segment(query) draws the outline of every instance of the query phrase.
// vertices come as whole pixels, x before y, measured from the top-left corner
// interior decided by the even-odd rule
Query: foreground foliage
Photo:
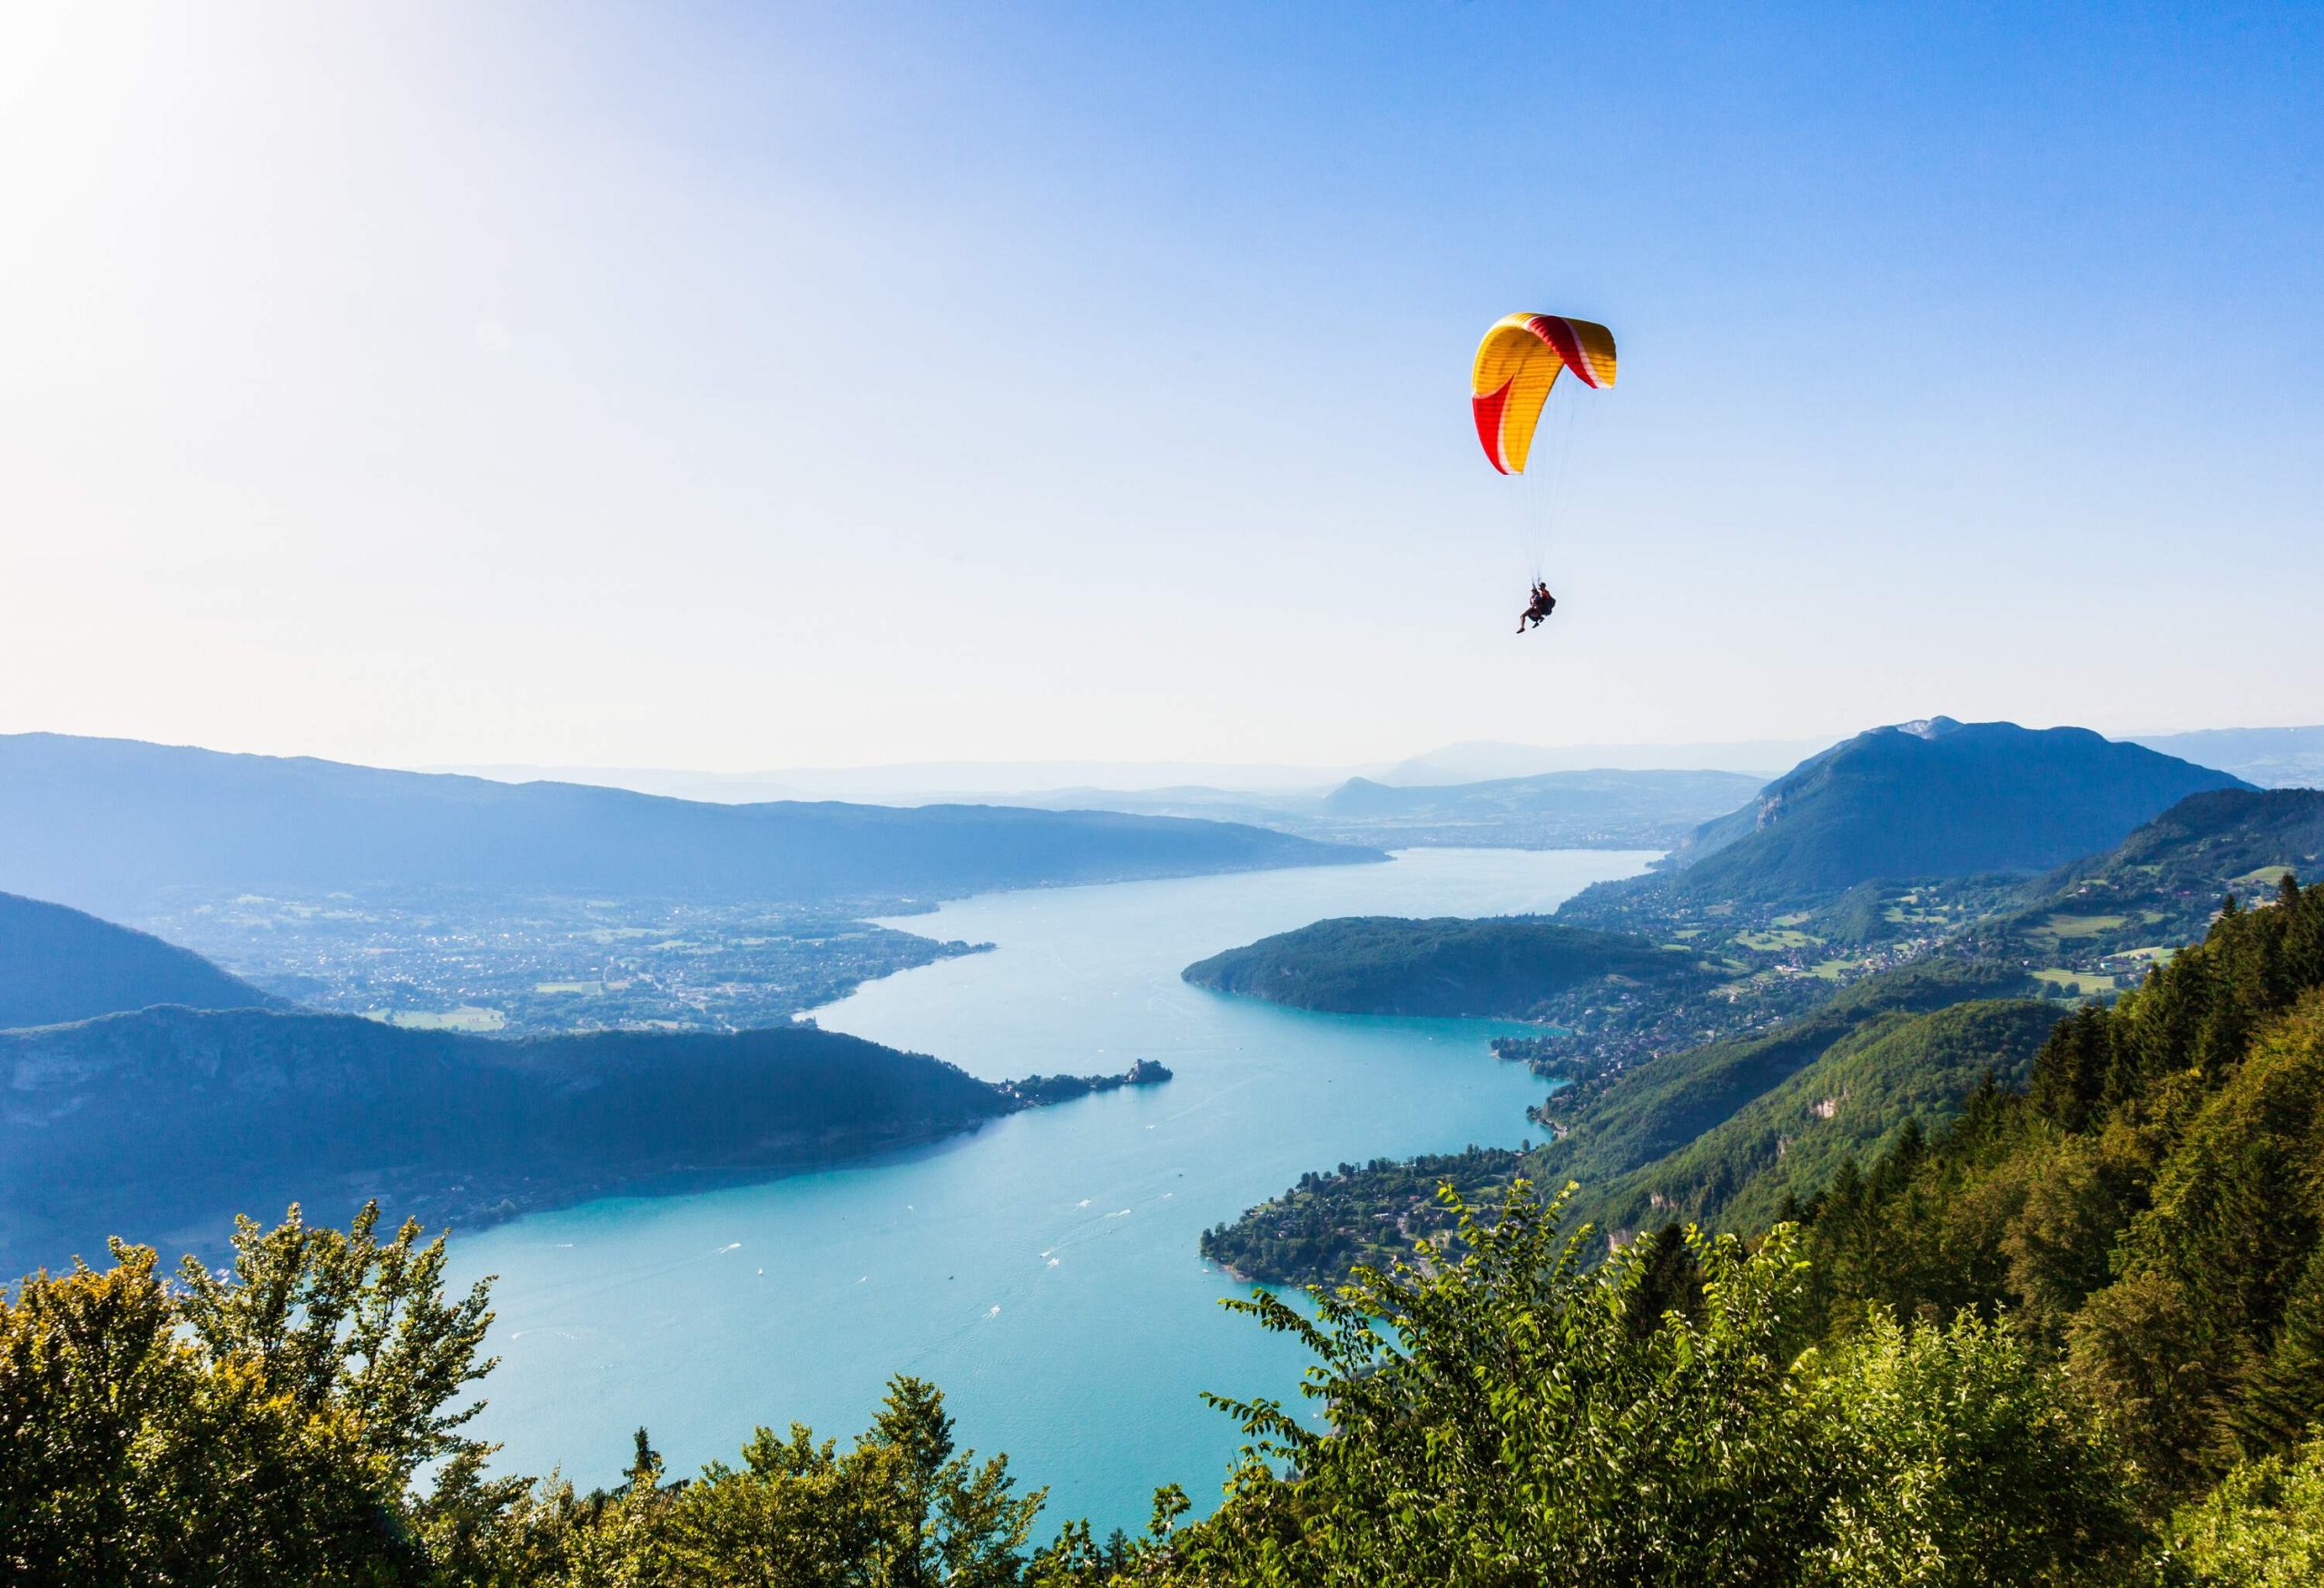
[[[29,1583],[360,1583],[419,1580],[428,1556],[422,1533],[448,1507],[467,1500],[499,1501],[475,1478],[484,1450],[458,1431],[473,1412],[446,1407],[493,1365],[477,1356],[487,1317],[482,1287],[456,1301],[442,1293],[442,1240],[421,1247],[415,1224],[381,1243],[369,1210],[347,1232],[308,1229],[294,1215],[271,1233],[242,1222],[230,1276],[212,1276],[188,1258],[181,1287],[163,1285],[150,1249],[115,1246],[112,1269],[29,1277],[0,1312],[0,1553],[10,1581]],[[416,1501],[409,1485],[423,1464],[445,1464],[433,1502]]]
[[[1304,1393],[1330,1409],[1331,1431],[1318,1433],[1274,1402],[1226,1403],[1255,1440],[1218,1513],[1157,1551],[1164,1576],[1203,1583],[2094,1583],[2119,1581],[2138,1557],[2141,1530],[2117,1461],[2061,1375],[2040,1366],[2010,1329],[1966,1317],[1945,1327],[1876,1317],[1836,1351],[1794,1353],[1789,1345],[1807,1280],[1795,1230],[1779,1228],[1754,1252],[1732,1238],[1637,1242],[1594,1274],[1584,1267],[1591,1231],[1561,1232],[1563,1198],[1543,1206],[1520,1183],[1491,1221],[1457,1204],[1464,1257],[1436,1271],[1362,1269],[1338,1295],[1317,1295],[1315,1319],[1272,1296],[1240,1304],[1268,1327],[1298,1336],[1318,1357]]]
[[[1754,1251],[1731,1238],[1644,1240],[1590,1272],[1591,1236],[1519,1184],[1491,1218],[1446,1198],[1466,1255],[1435,1272],[1368,1270],[1310,1315],[1273,1296],[1237,1305],[1315,1351],[1306,1391],[1333,1418],[1322,1433],[1270,1402],[1225,1403],[1254,1437],[1214,1516],[1187,1524],[1184,1496],[1164,1491],[1149,1536],[1098,1542],[1078,1523],[1033,1547],[1044,1492],[1019,1493],[1005,1460],[960,1453],[936,1389],[900,1377],[876,1421],[845,1452],[802,1426],[757,1432],[734,1463],[672,1481],[643,1429],[625,1483],[586,1496],[564,1480],[487,1479],[458,1401],[491,1365],[476,1355],[489,1317],[481,1288],[456,1300],[442,1292],[442,1248],[409,1226],[382,1242],[369,1214],[349,1232],[242,1225],[232,1270],[161,1282],[148,1250],[119,1248],[112,1269],[27,1279],[0,1316],[0,1568],[11,1583],[635,1585],[1258,1583],[1813,1583],[2121,1582],[2148,1544],[2123,1466],[2072,1384],[2009,1327],[1966,1315],[1944,1327],[1872,1315],[1832,1349],[1795,1351],[1795,1317],[1809,1287],[1796,1231],[1779,1228]],[[2315,1477],[2268,1469],[2185,1524],[2191,1558],[2234,1559],[2314,1504]]]

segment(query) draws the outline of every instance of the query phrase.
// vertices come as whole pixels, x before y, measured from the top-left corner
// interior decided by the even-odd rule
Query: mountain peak
[[[2111,848],[2136,828],[2191,794],[2249,786],[2231,775],[2076,727],[2031,729],[2005,722],[1966,724],[1939,715],[1862,734],[1805,763],[1768,786],[1756,804],[1699,828],[1688,845],[1688,888],[1739,897],[1777,897],[1835,892],[1863,881],[1961,876],[1990,872],[2036,872]]]

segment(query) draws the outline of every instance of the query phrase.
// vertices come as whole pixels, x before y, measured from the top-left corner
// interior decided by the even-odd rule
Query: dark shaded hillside
[[[357,1017],[162,1008],[0,1035],[0,1263],[58,1260],[68,1239],[94,1251],[111,1229],[215,1222],[223,1214],[300,1201],[335,1218],[373,1192],[433,1220],[540,1204],[657,1175],[816,1164],[976,1124],[1019,1106],[992,1086],[939,1060],[803,1025],[729,1035],[616,1032],[512,1041],[400,1030]]]
[[[0,1028],[56,1024],[163,1003],[202,1009],[271,1007],[279,1001],[189,951],[70,908],[7,893],[0,893]]]
[[[1940,717],[1927,723],[1872,729],[1812,759],[1768,786],[1755,804],[1705,826],[1677,857],[1685,867],[1678,885],[1690,896],[1745,899],[1826,895],[1873,878],[1961,877],[1991,872],[2037,872],[2108,847],[2191,793],[2248,786],[2228,774],[2074,728],[2028,730],[2008,723],[1963,725]]]
[[[970,805],[897,808],[825,802],[721,806],[567,784],[507,784],[474,778],[37,734],[0,736],[0,885],[113,913],[133,913],[158,892],[174,888],[253,890],[307,895],[379,885],[739,901],[940,898],[993,889],[1375,860],[1377,853],[1231,824],[1160,817]]]
[[[1194,985],[1307,1009],[1345,1013],[1524,1018],[1557,996],[1594,982],[1674,990],[1707,984],[1710,978],[1695,959],[1631,936],[1561,925],[1534,917],[1490,919],[1360,917],[1328,920],[1218,954],[1187,968],[1181,975]]]

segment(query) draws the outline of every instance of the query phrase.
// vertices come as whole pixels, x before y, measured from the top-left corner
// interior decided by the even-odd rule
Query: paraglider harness
[[[1532,588],[1527,607],[1521,616],[1517,632],[1521,635],[1525,633],[1529,625],[1536,628],[1553,613],[1557,599],[1549,590],[1545,582],[1537,580]]]

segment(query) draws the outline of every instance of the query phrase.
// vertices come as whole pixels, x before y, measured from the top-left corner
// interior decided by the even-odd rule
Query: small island
[[[1319,1011],[1380,1015],[1556,1020],[1572,997],[1618,999],[1649,990],[1679,993],[1710,982],[1713,973],[1695,956],[1630,934],[1561,924],[1537,916],[1483,919],[1360,917],[1326,920],[1216,955],[1186,968],[1181,977],[1193,985]]]
[[[1119,1075],[1063,1076],[1032,1075],[1022,1080],[995,1083],[998,1090],[1023,1106],[1039,1107],[1123,1088],[1157,1085],[1172,1080],[1173,1072],[1157,1060],[1138,1060]]]

